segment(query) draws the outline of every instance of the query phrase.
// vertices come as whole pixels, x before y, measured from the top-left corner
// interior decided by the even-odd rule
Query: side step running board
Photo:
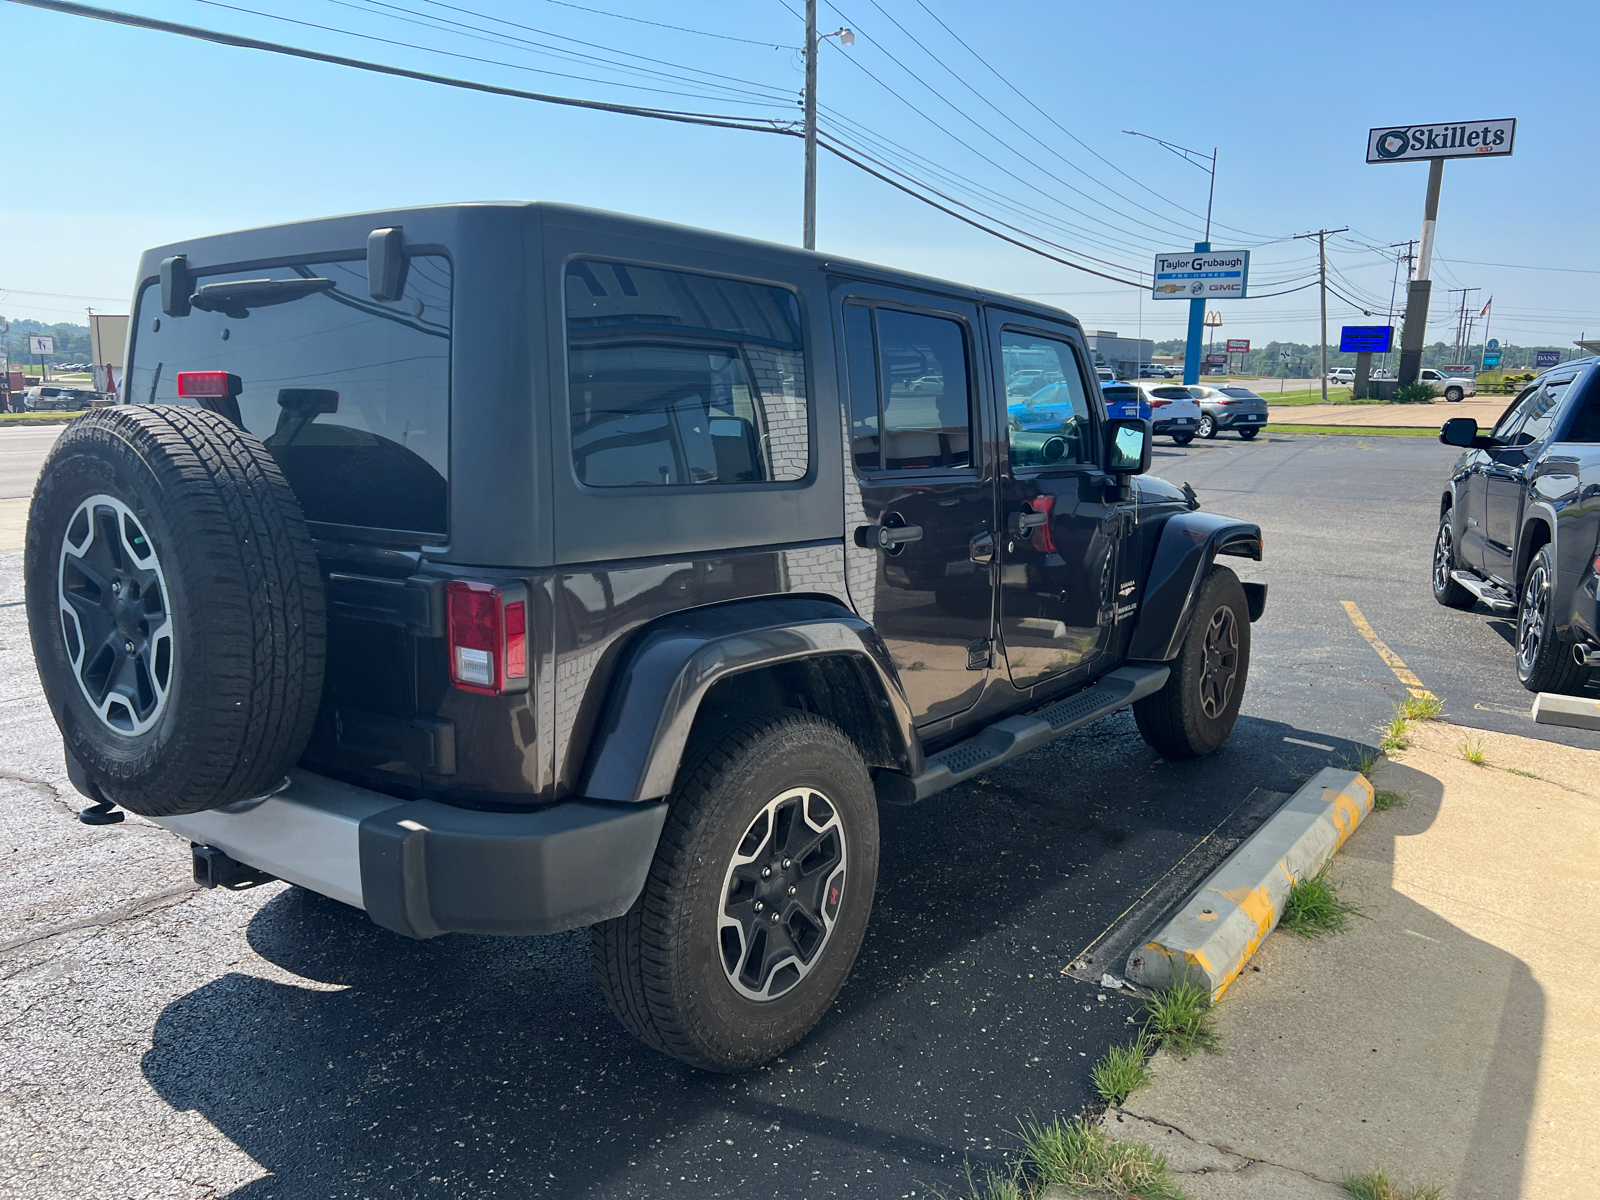
[[[1518,605],[1515,600],[1496,585],[1469,572],[1460,569],[1451,571],[1451,578],[1472,593],[1494,613],[1498,615],[1510,615],[1516,613]]]
[[[1004,761],[1019,756],[1059,736],[1090,723],[1159,690],[1167,681],[1171,669],[1165,665],[1124,667],[1107,674],[1091,687],[1029,714],[1009,717],[992,724],[975,736],[928,757],[923,772],[913,778],[895,772],[881,771],[877,779],[878,798],[886,803],[909,804],[966,781]]]

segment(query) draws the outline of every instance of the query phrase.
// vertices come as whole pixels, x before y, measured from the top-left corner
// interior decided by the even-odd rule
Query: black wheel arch
[[[854,741],[868,766],[916,774],[924,765],[909,706],[888,650],[875,628],[837,602],[803,597],[733,601],[677,613],[646,625],[631,638],[613,670],[596,720],[580,778],[579,794],[588,799],[648,802],[670,794],[695,731],[732,713],[761,708],[797,708],[830,719]]]
[[[1143,591],[1143,601],[1127,655],[1132,662],[1168,662],[1178,654],[1193,617],[1196,597],[1218,555],[1229,555],[1261,560],[1263,553],[1263,535],[1258,524],[1200,511],[1169,515],[1160,530]],[[1265,584],[1244,584],[1252,622],[1265,611]]]

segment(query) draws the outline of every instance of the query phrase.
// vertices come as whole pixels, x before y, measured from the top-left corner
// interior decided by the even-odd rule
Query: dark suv
[[[1204,513],[1178,489],[1149,476],[1149,424],[1107,419],[1081,328],[1068,314],[1022,300],[794,249],[559,205],[444,206],[316,221],[195,240],[147,252],[140,267],[123,404],[84,415],[57,440],[38,483],[27,536],[27,597],[35,655],[89,819],[116,820],[119,804],[192,841],[197,880],[234,887],[277,877],[361,908],[382,926],[416,939],[452,932],[540,934],[589,925],[595,973],[618,1019],[647,1043],[697,1066],[730,1071],[767,1060],[812,1028],[846,978],[866,930],[879,859],[877,805],[913,803],[1128,704],[1157,750],[1174,758],[1214,751],[1234,727],[1265,590],[1215,563],[1218,554],[1261,557],[1257,526]],[[1050,404],[1010,414],[1011,381],[1058,379]]]
[[[1524,686],[1535,692],[1575,693],[1585,686],[1591,667],[1600,666],[1600,596],[1596,596],[1600,560],[1600,359],[1589,358],[1564,364],[1540,375],[1512,401],[1489,434],[1480,433],[1472,418],[1454,418],[1443,424],[1440,441],[1463,449],[1442,496],[1431,583],[1435,599],[1448,607],[1471,608],[1481,599],[1492,613],[1517,616],[1517,674]]]

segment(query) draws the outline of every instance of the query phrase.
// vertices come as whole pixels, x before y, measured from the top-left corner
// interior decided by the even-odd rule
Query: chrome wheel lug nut
[[[770,915],[771,922],[777,923],[780,919],[780,915],[777,911],[773,911]]]
[[[764,866],[761,870],[760,874],[763,879],[771,877],[772,869],[768,866]]]
[[[127,653],[130,654],[134,653],[135,648],[134,643],[130,640],[125,641],[124,648]]]
[[[115,594],[121,594],[122,586],[120,581],[114,581],[111,586],[111,591]]]
[[[764,903],[758,900],[754,902],[753,907],[756,912],[760,912],[764,910]]]
[[[797,892],[797,887],[794,885],[790,885],[787,889],[787,895],[794,896]]]
[[[787,870],[792,864],[792,860],[787,858],[782,860],[782,867]]]

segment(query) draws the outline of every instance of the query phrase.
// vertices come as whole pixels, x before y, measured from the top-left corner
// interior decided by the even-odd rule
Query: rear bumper
[[[198,814],[154,819],[158,825],[197,844],[214,846],[240,862],[366,911],[375,923],[412,938],[426,938],[449,932],[521,935],[557,932],[622,915],[641,891],[666,815],[667,803],[619,803],[576,800],[532,813],[481,812],[428,801],[406,802],[306,771],[294,770],[279,790],[265,797]]]
[[[1237,425],[1246,425],[1251,426],[1264,425],[1267,421],[1268,417],[1266,412],[1249,411],[1233,413],[1225,410],[1217,415],[1216,422],[1219,427],[1231,427]]]

